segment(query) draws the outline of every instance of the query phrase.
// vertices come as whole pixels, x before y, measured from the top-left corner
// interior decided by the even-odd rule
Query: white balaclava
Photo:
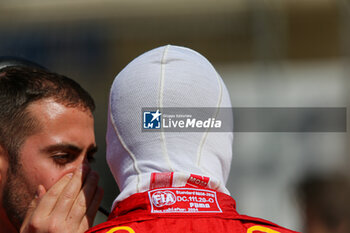
[[[149,107],[161,108],[170,107],[210,107],[215,109],[231,107],[229,94],[223,81],[209,61],[197,52],[187,48],[169,45],[154,49],[143,54],[132,61],[117,75],[111,87],[109,104],[107,138],[107,161],[121,192],[114,203],[123,200],[132,194],[146,191],[150,189],[151,173],[166,173],[173,172],[172,187],[181,187],[185,185],[191,174],[210,177],[207,187],[229,194],[225,186],[229,173],[232,155],[233,132],[161,132],[142,132],[142,108]]]

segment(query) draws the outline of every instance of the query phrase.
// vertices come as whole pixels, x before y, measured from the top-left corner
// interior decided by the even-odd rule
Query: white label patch
[[[216,193],[215,191],[207,190],[203,189],[183,188],[161,188],[148,191],[149,198],[151,206],[151,213],[221,213],[222,211],[218,203]]]

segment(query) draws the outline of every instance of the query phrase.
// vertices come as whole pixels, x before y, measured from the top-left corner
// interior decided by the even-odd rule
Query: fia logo
[[[143,128],[146,129],[157,129],[161,128],[161,114],[158,109],[156,112],[148,111],[144,111],[143,114]]]
[[[174,193],[170,191],[156,191],[152,196],[152,200],[153,204],[157,207],[162,207],[167,205],[171,205],[175,204],[176,200],[176,197]]]

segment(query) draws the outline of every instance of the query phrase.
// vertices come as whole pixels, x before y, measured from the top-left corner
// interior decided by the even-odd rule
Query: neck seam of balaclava
[[[208,171],[204,170],[201,166],[201,163],[202,151],[210,129],[208,128],[204,133],[201,139],[197,152],[197,165],[201,170],[207,174],[208,174]],[[216,110],[213,116],[213,118],[216,118],[218,114],[222,101],[222,93],[223,95],[222,89],[222,85],[219,77],[216,71],[216,78],[218,82],[219,90],[218,97],[218,101],[216,105]]]
[[[111,103],[112,101],[110,99],[110,110],[111,108],[110,114],[111,122],[113,126],[115,133],[123,147],[127,152],[133,161],[133,166],[137,174],[137,178],[136,189],[138,193],[140,189],[140,187],[139,186],[141,182],[141,175],[140,177],[141,172],[138,167],[136,157],[128,147],[119,133],[117,126],[116,126],[112,112],[112,107]]]
[[[165,72],[166,60],[168,51],[170,47],[170,45],[167,45],[164,49],[162,58],[161,59],[161,75],[159,83],[159,108],[162,108],[163,106],[164,86]],[[171,164],[171,163],[167,149],[167,147],[165,135],[163,128],[161,128],[160,136],[162,150],[163,152],[163,156],[164,156],[166,161],[168,164],[170,171],[174,172],[174,170]]]

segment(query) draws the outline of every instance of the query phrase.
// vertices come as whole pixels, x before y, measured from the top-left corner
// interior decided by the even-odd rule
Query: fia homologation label
[[[151,213],[218,213],[222,212],[222,211],[217,200],[217,196],[215,191],[207,190],[203,189],[183,188],[162,188],[158,189],[150,190],[148,193],[151,206]]]

